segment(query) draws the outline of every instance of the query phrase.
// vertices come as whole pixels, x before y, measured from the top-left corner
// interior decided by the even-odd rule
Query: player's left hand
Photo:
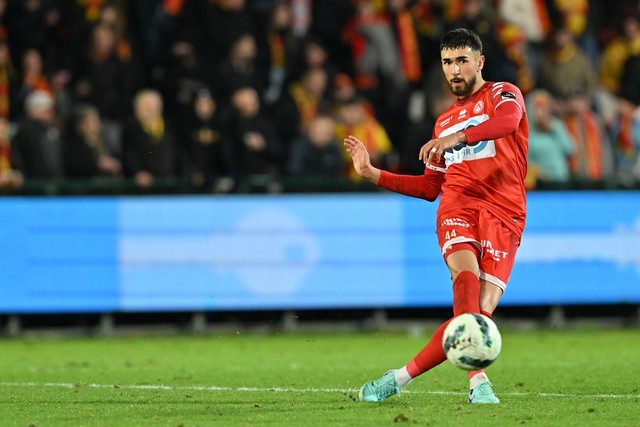
[[[440,162],[444,151],[450,148],[452,148],[461,143],[468,142],[465,134],[461,132],[457,132],[441,138],[432,139],[422,146],[419,153],[419,160],[423,161],[424,164],[430,164],[435,158],[435,161]]]

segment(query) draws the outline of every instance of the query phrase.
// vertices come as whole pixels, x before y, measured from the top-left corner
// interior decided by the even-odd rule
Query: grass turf
[[[640,330],[586,330],[556,331],[503,331],[503,354],[488,371],[502,404],[485,406],[466,404],[467,375],[446,363],[416,379],[402,396],[379,404],[365,404],[357,401],[357,388],[364,382],[379,377],[386,369],[402,366],[426,343],[428,335],[413,336],[397,333],[258,335],[231,335],[65,339],[4,339],[0,343],[0,426],[208,426],[303,425],[368,426],[397,424],[436,426],[636,426],[640,424]]]

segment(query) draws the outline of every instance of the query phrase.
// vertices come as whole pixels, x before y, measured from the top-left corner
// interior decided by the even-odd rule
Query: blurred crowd
[[[528,188],[612,180],[631,187],[640,183],[640,0],[533,0],[0,0],[0,186],[8,192],[31,180],[108,178],[129,180],[144,189],[163,178],[183,179],[195,188],[227,193],[248,177],[274,182],[286,178],[336,178],[356,180],[341,142],[350,133],[364,141],[376,165],[399,173],[421,174],[424,168],[418,159],[419,148],[430,138],[435,118],[453,102],[439,67],[439,39],[445,31],[458,27],[469,27],[481,36],[486,57],[484,80],[515,82],[527,99],[530,127]]]

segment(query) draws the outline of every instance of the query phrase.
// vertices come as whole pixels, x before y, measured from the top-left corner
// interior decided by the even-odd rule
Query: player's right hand
[[[369,153],[363,143],[357,138],[351,135],[344,139],[344,145],[347,152],[352,159],[355,171],[358,175],[375,183],[377,183],[380,176],[380,170],[372,166]]]

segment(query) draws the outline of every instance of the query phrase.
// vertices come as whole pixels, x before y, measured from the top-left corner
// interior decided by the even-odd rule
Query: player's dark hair
[[[447,50],[452,50],[469,47],[471,50],[476,51],[482,54],[483,50],[483,46],[479,36],[474,32],[465,28],[459,28],[446,32],[440,41],[440,50],[449,49]]]

